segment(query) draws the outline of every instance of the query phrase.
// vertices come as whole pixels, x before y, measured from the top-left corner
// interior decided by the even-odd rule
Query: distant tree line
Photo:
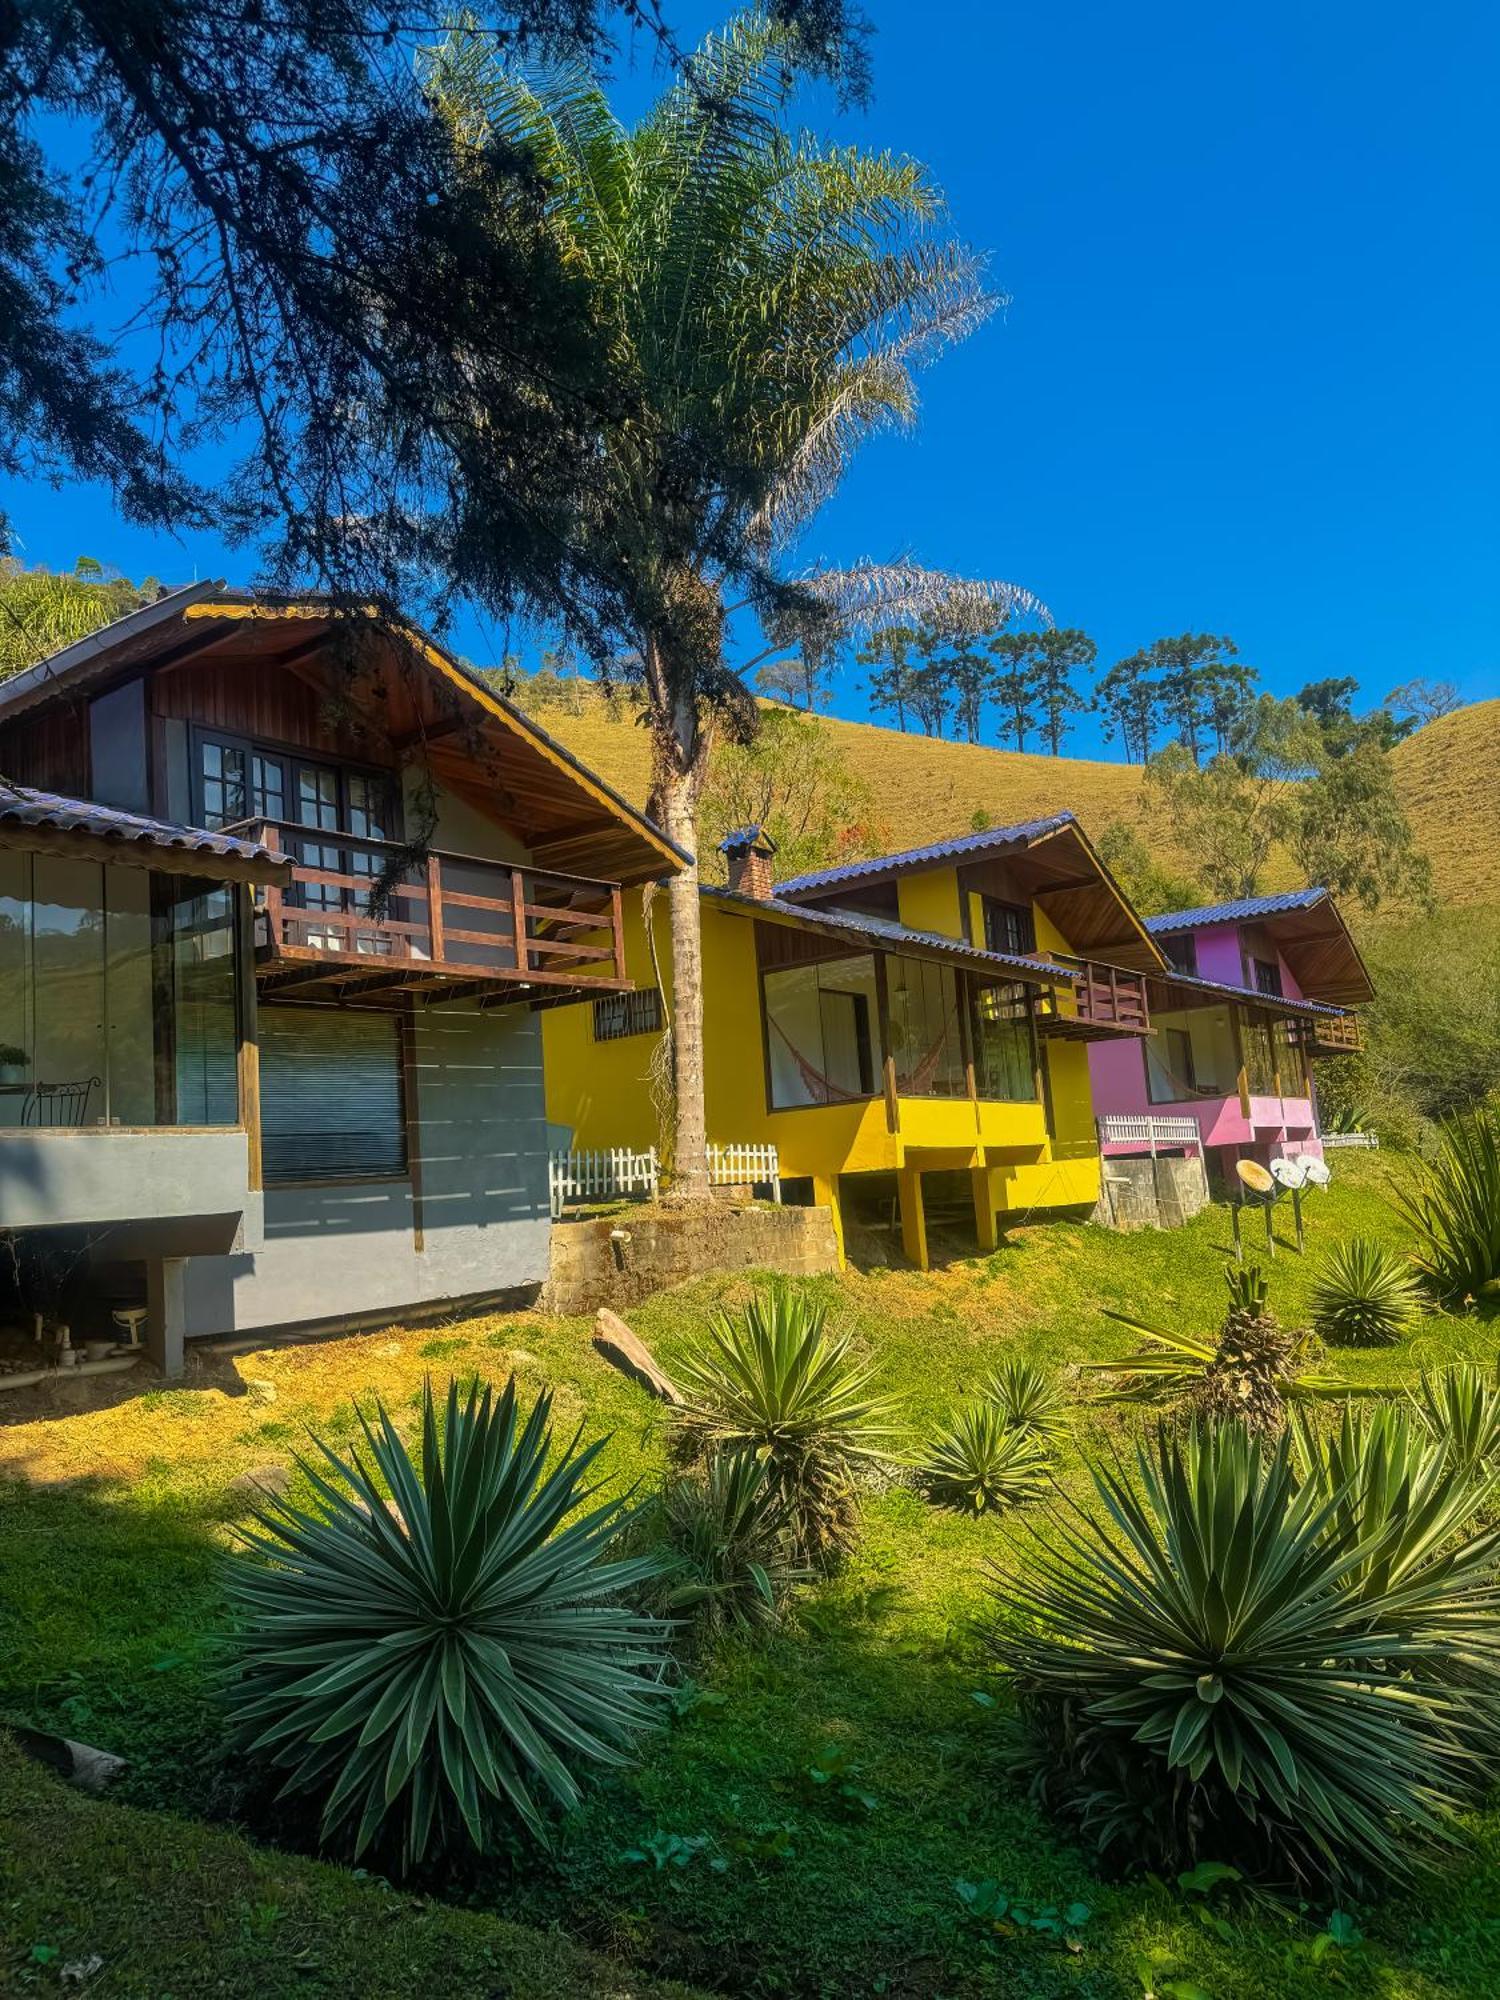
[[[871,709],[894,720],[898,729],[975,744],[993,738],[1023,753],[1035,742],[1056,757],[1081,714],[1098,715],[1106,741],[1121,742],[1127,761],[1144,765],[1169,744],[1179,745],[1196,768],[1211,757],[1229,755],[1256,724],[1259,674],[1229,637],[1196,632],[1155,640],[1093,676],[1099,647],[1079,628],[1013,629],[1000,625],[985,629],[936,619],[926,624],[885,628],[855,654]],[[1418,727],[1462,705],[1453,683],[1418,678],[1404,683],[1370,714],[1355,718],[1351,703],[1360,683],[1350,675],[1311,682],[1295,698],[1341,752],[1369,740],[1388,748]],[[755,679],[762,694],[812,713],[827,705],[840,662],[835,649],[802,647],[761,667]]]

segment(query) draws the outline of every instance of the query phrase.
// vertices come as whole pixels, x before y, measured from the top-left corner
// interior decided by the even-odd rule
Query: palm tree
[[[88,556],[79,558],[72,573],[24,567],[13,557],[0,555],[0,681],[25,669],[149,599],[153,585],[138,588]]]
[[[924,167],[902,157],[825,145],[783,123],[799,76],[796,32],[750,14],[709,39],[651,113],[632,130],[617,120],[592,73],[578,65],[528,72],[507,65],[492,40],[461,24],[430,57],[426,80],[476,178],[499,156],[529,158],[560,262],[588,312],[602,357],[592,404],[598,435],[596,492],[569,532],[578,628],[625,651],[640,689],[654,757],[650,809],[679,846],[696,853],[699,801],[716,730],[744,741],[755,729],[754,699],[725,649],[734,613],[753,610],[773,648],[820,647],[964,599],[984,601],[991,625],[1031,599],[1007,585],[964,584],[906,565],[796,572],[796,541],[867,436],[913,420],[915,368],[978,324],[994,306],[972,251],[939,235],[944,200]],[[671,1021],[677,1191],[707,1193],[698,871],[688,866],[669,887],[674,1002]]]

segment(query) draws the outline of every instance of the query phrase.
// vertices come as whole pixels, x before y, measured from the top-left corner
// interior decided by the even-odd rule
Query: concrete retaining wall
[[[550,1275],[543,1301],[553,1311],[570,1314],[630,1306],[653,1293],[710,1272],[763,1269],[790,1275],[831,1274],[839,1265],[832,1219],[826,1207],[760,1207],[715,1201],[701,1210],[642,1209],[611,1218],[556,1224],[552,1230]],[[616,1230],[628,1232],[628,1241],[611,1241]]]
[[[1126,1230],[1155,1227],[1177,1228],[1210,1204],[1211,1197],[1202,1165],[1198,1158],[1162,1155],[1157,1158],[1112,1155],[1104,1161],[1104,1182],[1092,1219],[1103,1226]]]

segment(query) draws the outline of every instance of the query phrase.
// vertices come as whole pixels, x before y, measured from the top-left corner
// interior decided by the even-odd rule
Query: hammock
[[[828,1103],[861,1101],[867,1093],[843,1088],[822,1072],[800,1052],[773,1017],[769,1024],[789,1053],[810,1096],[815,1102]],[[956,1005],[940,1028],[931,1046],[905,1078],[898,1080],[898,1088],[912,1095],[926,1095],[939,1066],[948,1037],[950,1021],[957,1021]]]

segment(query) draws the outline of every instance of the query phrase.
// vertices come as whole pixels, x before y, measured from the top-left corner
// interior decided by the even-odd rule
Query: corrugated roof
[[[704,886],[701,895],[730,905],[747,914],[771,915],[794,921],[801,927],[825,934],[842,935],[895,950],[905,949],[954,959],[1036,979],[1073,979],[1074,970],[1053,961],[978,948],[962,940],[916,930],[893,921],[849,912],[807,908],[778,897],[763,898],[741,895],[723,888]]]
[[[1075,815],[1067,810],[1035,820],[962,836],[914,849],[856,862],[792,878],[777,884],[778,895],[794,897],[914,866],[985,853],[1024,843],[1076,822]]]
[[[20,825],[44,830],[81,833],[123,846],[137,846],[180,852],[188,856],[226,858],[286,870],[290,865],[287,857],[262,844],[223,833],[166,822],[90,802],[23,787],[0,785],[0,824]]]
[[[772,852],[776,852],[776,844],[760,823],[753,823],[729,830],[718,844],[719,851],[728,852],[738,847],[748,847],[762,844]]]
[[[1230,922],[1246,921],[1269,915],[1313,907],[1330,894],[1324,887],[1310,887],[1274,895],[1241,899],[1216,905],[1178,911],[1144,919],[1145,928],[1154,935]]]
[[[1347,1008],[1320,1002],[1266,993],[1256,988],[1205,979],[1183,973],[1150,975],[1163,984],[1219,993],[1238,1000],[1245,1000],[1267,1009],[1314,1015],[1342,1017],[1352,1011]]]

